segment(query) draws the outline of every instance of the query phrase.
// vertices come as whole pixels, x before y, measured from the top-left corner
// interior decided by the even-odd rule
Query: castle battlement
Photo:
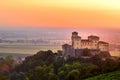
[[[73,32],[72,35],[71,40],[72,38],[72,45],[73,49],[82,49],[86,48],[91,49],[100,49],[102,51],[108,51],[109,49],[109,43],[102,41],[99,40],[101,39],[97,36],[92,36],[94,35],[88,36],[88,39],[82,39],[80,36],[79,37],[77,32]]]

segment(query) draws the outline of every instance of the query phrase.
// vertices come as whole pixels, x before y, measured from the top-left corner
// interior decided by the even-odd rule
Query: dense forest
[[[46,51],[40,51],[37,53],[35,55],[26,57],[24,61],[20,64],[16,64],[12,57],[6,57],[5,59],[1,59],[0,62],[1,63],[0,66],[4,64],[3,63],[7,65],[5,70],[4,71],[0,71],[0,80],[93,80],[88,78],[92,77],[103,74],[103,75],[107,73],[115,71],[119,71],[120,69],[120,59],[118,58],[104,57],[104,56],[100,54],[93,56],[89,58],[77,57],[70,57],[70,56],[67,58],[63,57],[59,54],[58,53],[54,53],[50,50]],[[94,78],[94,80],[98,80],[100,79]],[[101,80],[103,80],[102,77]]]

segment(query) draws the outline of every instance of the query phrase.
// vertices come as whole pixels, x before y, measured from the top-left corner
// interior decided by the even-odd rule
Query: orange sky
[[[41,27],[45,26],[50,27],[74,27],[72,26],[79,27],[88,27],[109,28],[120,29],[120,0],[1,0],[0,3],[0,26],[36,26]]]

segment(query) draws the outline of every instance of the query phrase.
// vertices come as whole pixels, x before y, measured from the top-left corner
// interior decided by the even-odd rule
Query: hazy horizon
[[[6,36],[6,39],[8,35],[8,38],[15,38],[11,36],[14,35],[12,36],[17,35],[15,36],[19,38],[21,37],[25,38],[27,37],[32,39],[32,38],[34,39],[36,37],[40,38],[53,39],[59,39],[57,40],[61,39],[65,39],[70,40],[71,38],[71,34],[73,31],[77,31],[82,38],[87,38],[87,36],[91,35],[95,35],[100,37],[102,41],[103,40],[110,42],[114,41],[113,42],[113,43],[117,42],[118,43],[120,39],[118,36],[120,36],[120,34],[119,30],[106,29],[102,29],[98,28],[100,29],[94,28],[45,28],[47,27],[43,28],[45,27],[39,28],[22,28],[24,27],[20,28],[21,27],[13,28],[7,28],[3,27],[5,28],[0,28],[0,33],[2,33],[1,37],[2,36],[5,36],[4,32],[5,33],[7,33]]]

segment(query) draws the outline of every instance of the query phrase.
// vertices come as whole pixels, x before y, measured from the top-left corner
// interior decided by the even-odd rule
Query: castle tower
[[[80,49],[81,47],[81,38],[82,37],[78,36],[78,32],[72,32],[72,38],[71,36],[72,42],[72,47],[75,49]]]
[[[99,38],[100,37],[96,36],[90,35],[92,36],[88,36],[88,40],[92,42],[91,49],[98,49],[99,48],[98,41],[99,43]]]
[[[63,44],[65,45],[62,45],[63,52],[63,56],[75,56],[74,51],[74,50],[71,45],[67,44]]]

